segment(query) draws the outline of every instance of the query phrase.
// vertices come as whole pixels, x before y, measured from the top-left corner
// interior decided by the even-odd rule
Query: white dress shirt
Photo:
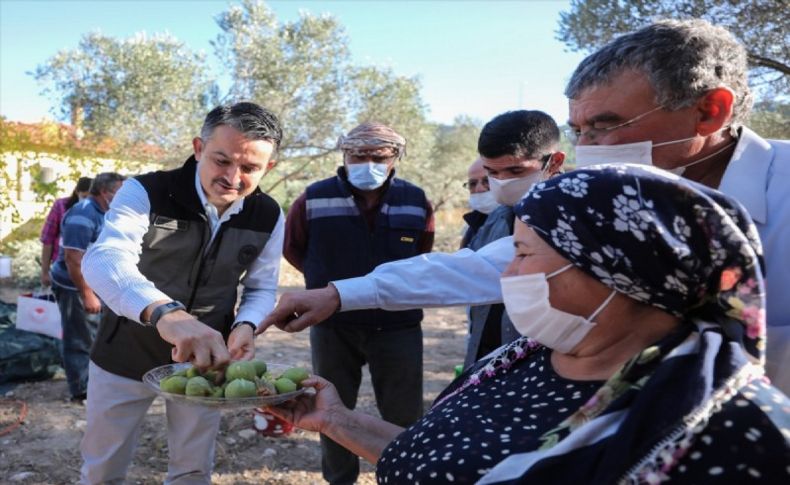
[[[454,253],[429,253],[380,265],[367,275],[333,282],[341,298],[341,311],[376,308],[393,311],[409,309],[461,305],[480,305],[502,302],[501,289],[499,282],[502,273],[515,254],[512,237],[508,236],[495,241],[475,251],[468,249],[463,249]]]
[[[766,140],[744,127],[733,155],[719,187],[720,191],[738,200],[746,209],[754,221],[762,241],[765,259],[766,271],[767,334],[766,371],[773,385],[790,395],[790,141]]]
[[[790,292],[790,188],[790,141],[766,141],[744,126],[720,185],[719,190],[739,201],[747,210],[755,222],[763,244],[766,266],[767,312],[767,374],[775,386],[790,396]],[[374,308],[389,310],[460,305],[478,305],[502,302],[500,282],[501,273],[514,256],[511,236],[490,243],[476,252],[466,249],[453,253],[432,253],[383,264],[366,276],[332,282],[341,297],[341,311]]]
[[[116,194],[105,217],[105,226],[95,244],[88,250],[82,263],[83,274],[90,285],[113,312],[138,323],[142,312],[152,302],[173,299],[156,288],[154,284],[143,276],[138,269],[143,237],[149,229],[150,202],[146,191],[138,181],[132,178],[127,180]],[[257,325],[274,307],[284,235],[284,218],[281,212],[270,238],[262,251],[241,280],[243,287],[239,309],[235,321],[249,321]],[[243,208],[243,199],[234,202],[220,217],[214,207],[207,200],[196,172],[196,191],[206,211],[213,239],[220,227]]]

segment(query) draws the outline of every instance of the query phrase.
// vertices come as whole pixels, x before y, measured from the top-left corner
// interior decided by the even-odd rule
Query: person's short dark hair
[[[103,190],[110,190],[116,183],[124,181],[126,177],[120,174],[113,172],[105,172],[97,175],[93,180],[90,186],[90,194],[94,196],[100,195]]]
[[[75,187],[74,191],[75,193],[82,192],[88,192],[90,188],[92,182],[92,178],[88,177],[80,177]]]
[[[70,209],[75,204],[79,201],[79,192],[89,192],[91,184],[93,179],[89,177],[80,177],[75,187],[69,197],[67,201],[65,206],[66,210]]]
[[[200,135],[203,140],[208,140],[217,126],[224,125],[230,126],[241,133],[249,140],[263,140],[271,142],[274,146],[273,156],[277,151],[282,140],[282,128],[276,115],[266,108],[251,102],[240,102],[235,104],[228,104],[217,106],[208,113],[202,126]]]
[[[560,132],[556,123],[550,116],[543,112],[535,110],[519,110],[506,112],[497,116],[484,125],[479,136],[478,143],[478,151],[481,156],[488,158],[496,158],[507,155],[511,155],[519,158],[536,159],[555,151],[560,139]]]

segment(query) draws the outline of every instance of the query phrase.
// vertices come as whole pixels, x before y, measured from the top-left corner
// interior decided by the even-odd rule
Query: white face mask
[[[346,169],[348,177],[349,183],[360,190],[367,191],[373,190],[382,186],[386,181],[389,174],[389,167],[387,163],[383,163],[365,162],[367,163],[346,164]]]
[[[577,168],[582,168],[589,165],[602,164],[634,163],[648,165],[654,165],[652,159],[652,150],[657,147],[685,142],[696,138],[691,137],[683,139],[675,140],[653,144],[651,140],[633,143],[614,145],[580,145],[575,148]],[[686,168],[704,161],[731,147],[731,143],[723,148],[707,156],[684,165],[667,170],[681,177]]]
[[[469,206],[472,210],[480,212],[485,214],[489,214],[499,206],[492,192],[490,191],[469,194]]]
[[[565,312],[552,307],[549,300],[549,290],[548,279],[574,267],[570,264],[549,274],[539,273],[504,277],[500,279],[505,309],[514,326],[521,335],[531,338],[547,347],[567,354],[580,342],[596,324],[594,320],[616,294],[614,290],[598,308],[587,318]]]
[[[500,180],[491,176],[488,177],[490,190],[496,201],[500,204],[512,207],[518,203],[534,184],[540,182],[543,177],[543,170],[524,177]]]

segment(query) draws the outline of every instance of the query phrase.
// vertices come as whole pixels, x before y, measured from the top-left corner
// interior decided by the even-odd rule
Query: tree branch
[[[328,149],[323,152],[315,155],[308,156],[306,161],[302,164],[295,170],[285,175],[278,179],[275,183],[270,186],[266,188],[264,192],[269,193],[285,181],[290,179],[299,174],[308,166],[316,160],[320,158],[325,156],[333,151],[332,149]]]
[[[751,63],[756,66],[764,67],[772,69],[784,74],[785,75],[790,75],[790,66],[787,65],[779,61],[761,56],[752,52],[748,53],[748,58]]]

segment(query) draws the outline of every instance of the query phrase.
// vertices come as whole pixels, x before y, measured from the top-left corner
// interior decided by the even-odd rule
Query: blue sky
[[[391,1],[356,0],[352,1],[269,1],[280,21],[296,19],[300,9],[333,15],[346,27],[354,63],[390,67],[399,75],[416,76],[421,80],[423,100],[430,106],[429,119],[450,123],[456,115],[467,114],[484,121],[508,109],[526,108],[545,110],[561,124],[567,119],[567,103],[562,93],[565,82],[583,54],[565,52],[565,46],[554,38],[560,12],[569,8],[566,1]],[[40,95],[41,86],[27,73],[59,50],[75,48],[83,34],[94,31],[117,37],[127,37],[141,31],[149,33],[169,32],[193,49],[207,53],[207,68],[222,82],[222,75],[209,42],[220,32],[213,18],[228,7],[227,1],[166,1],[140,0],[132,1],[0,0],[0,114],[11,120],[31,122],[51,116],[52,100]]]

